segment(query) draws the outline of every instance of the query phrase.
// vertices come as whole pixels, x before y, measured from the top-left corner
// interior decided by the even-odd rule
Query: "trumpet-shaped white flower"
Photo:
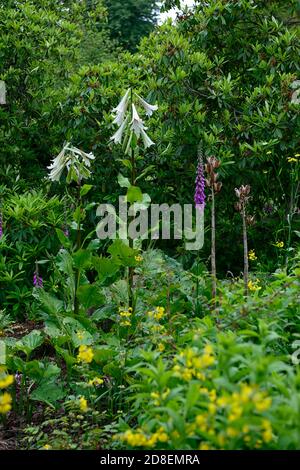
[[[118,125],[118,126],[122,125],[123,122],[128,108],[129,100],[129,96],[131,89],[129,88],[117,107],[112,110],[112,112],[116,114],[113,123]]]
[[[91,160],[96,159],[92,153],[86,153],[79,149],[75,147],[70,147],[70,143],[67,143],[57,157],[54,158],[51,164],[47,167],[50,171],[49,175],[49,179],[53,181],[59,181],[63,172],[65,168],[69,171],[72,168],[79,179],[81,179],[89,177],[91,173],[89,169],[91,165]]]
[[[156,144],[150,139],[150,138],[145,131],[146,128],[142,129],[141,130],[141,134],[143,141],[145,149],[146,148],[150,147],[151,146]]]
[[[124,131],[127,125],[129,118],[130,117],[127,117],[120,126],[118,130],[116,132],[111,138],[111,139],[109,140],[114,141],[115,144],[120,144],[122,143],[122,139]]]
[[[141,97],[137,94],[135,93],[138,98],[140,103],[145,110],[146,111],[146,115],[150,117],[152,116],[153,112],[157,110],[158,108],[158,106],[156,105],[152,105],[147,102]]]
[[[138,113],[134,104],[132,104],[132,120],[130,124],[131,124],[131,129],[136,135],[139,138],[141,134],[141,131],[145,129],[143,120],[142,120],[138,114]]]
[[[143,119],[139,116],[136,105],[139,104],[145,111],[147,116],[151,116],[158,108],[158,106],[149,104],[145,100],[135,93],[133,94],[137,97],[136,104],[132,101],[132,94],[130,98],[131,89],[128,89],[117,107],[113,109],[114,117],[113,124],[117,124],[119,128],[111,138],[110,140],[117,144],[122,144],[123,136],[125,129],[131,131],[127,141],[125,153],[129,153],[132,139],[133,132],[137,138],[137,139],[142,138],[145,148],[147,148],[155,144],[146,133],[147,127],[145,127]],[[131,110],[129,109],[129,102],[131,105]]]

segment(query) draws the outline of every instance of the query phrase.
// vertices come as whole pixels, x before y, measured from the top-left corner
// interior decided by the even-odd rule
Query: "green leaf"
[[[119,268],[119,266],[113,262],[112,258],[94,257],[92,259],[92,263],[95,269],[97,270],[99,278],[101,281],[105,281],[107,278],[112,277],[118,272]]]
[[[127,201],[132,204],[136,202],[142,202],[143,200],[143,195],[141,190],[139,187],[130,185],[132,186],[128,187],[127,196]]]
[[[84,184],[80,190],[80,196],[83,197],[93,188],[93,185],[85,184]]]
[[[92,255],[91,254],[88,250],[80,249],[75,253],[74,252],[73,258],[74,264],[76,268],[81,269],[86,269],[90,267]]]
[[[105,303],[105,298],[104,296],[97,285],[93,285],[87,284],[88,285],[83,285],[78,288],[77,293],[77,297],[83,307],[88,308],[94,307],[98,307]]]
[[[62,244],[64,248],[70,248],[71,244],[71,242],[69,238],[65,236],[64,232],[60,229],[56,228],[56,233],[61,244]]]
[[[120,187],[124,187],[128,188],[130,187],[130,183],[129,179],[125,177],[120,173],[118,175],[118,185],[119,183]]]
[[[109,248],[108,251],[113,257],[115,262],[127,267],[134,266],[136,265],[135,258],[135,250],[130,247],[124,243],[125,242],[117,238]]]
[[[41,385],[32,392],[30,396],[31,400],[42,402],[46,403],[51,406],[55,404],[60,400],[61,400],[66,396],[66,392],[61,384],[60,386],[54,382],[46,382]]]
[[[43,343],[44,339],[41,333],[41,331],[36,330],[32,330],[28,335],[24,336],[21,340],[16,343],[16,348],[21,350],[25,352],[28,355],[35,349],[41,345]]]

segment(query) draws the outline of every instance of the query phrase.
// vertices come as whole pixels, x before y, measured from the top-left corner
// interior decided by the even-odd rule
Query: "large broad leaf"
[[[100,286],[87,284],[88,285],[83,285],[78,288],[77,293],[77,297],[83,307],[88,308],[94,307],[98,307],[105,303],[105,298],[101,291],[99,287]]]
[[[52,296],[43,289],[37,289],[33,292],[33,296],[41,302],[43,310],[47,313],[51,315],[59,313],[63,308],[63,302],[55,297]]]
[[[30,396],[31,400],[39,401],[46,403],[51,406],[55,405],[58,401],[63,399],[65,397],[66,393],[62,385],[59,385],[54,382],[45,382],[33,391]]]
[[[34,330],[29,333],[29,334],[22,338],[22,340],[18,341],[15,346],[18,350],[22,350],[23,351],[28,355],[35,349],[41,345],[43,343],[44,339],[41,333],[41,331]]]
[[[124,243],[125,242],[117,238],[109,248],[108,251],[113,257],[115,262],[122,265],[123,266],[131,267],[136,265],[135,256],[135,250],[130,247]]]
[[[112,277],[118,272],[119,268],[119,266],[113,262],[113,260],[109,258],[97,257],[93,257],[92,261],[93,265],[94,266],[98,273],[99,279],[104,282],[107,278]]]
[[[88,269],[91,263],[91,258],[92,256],[90,252],[86,250],[82,249],[80,249],[73,255],[74,265],[79,269]]]

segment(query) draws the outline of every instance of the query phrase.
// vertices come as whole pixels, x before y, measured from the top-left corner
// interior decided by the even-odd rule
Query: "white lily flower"
[[[154,111],[158,110],[158,106],[156,105],[152,105],[147,102],[141,97],[137,94],[135,93],[138,98],[140,102],[140,103],[145,110],[146,111],[146,115],[150,117],[153,113]]]
[[[114,113],[116,113],[115,119],[114,119],[113,123],[119,125],[119,126],[123,123],[128,107],[129,100],[129,96],[131,89],[129,88],[124,96],[121,100],[118,106],[111,111]]]
[[[155,145],[155,144],[150,138],[145,131],[145,129],[141,129],[141,134],[145,148],[147,148],[153,145]]]
[[[121,144],[122,142],[122,140],[123,134],[129,119],[129,117],[127,117],[123,122],[119,128],[116,132],[111,138],[111,139],[109,140],[114,141],[115,144]]]
[[[91,166],[91,160],[96,159],[92,153],[86,153],[81,150],[74,147],[70,147],[70,143],[67,143],[57,157],[54,158],[51,164],[47,167],[50,171],[49,175],[49,179],[53,181],[59,181],[65,167],[69,172],[71,165],[78,176],[78,177],[83,178],[89,176],[91,171],[87,168]],[[83,175],[80,174],[80,168],[82,168],[82,163],[84,166],[85,174]]]
[[[130,124],[131,124],[131,129],[136,135],[139,139],[142,130],[144,129],[144,124],[143,120],[139,117],[138,113],[134,104],[132,104],[132,120]]]

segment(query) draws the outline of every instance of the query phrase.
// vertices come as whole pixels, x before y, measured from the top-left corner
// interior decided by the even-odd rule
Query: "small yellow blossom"
[[[210,445],[209,447],[208,443],[201,443],[199,446],[199,450],[210,450]]]
[[[159,350],[157,351],[163,352],[165,349],[165,345],[163,343],[159,343],[157,349]]]
[[[154,318],[157,320],[160,320],[164,315],[165,311],[164,307],[156,307],[154,314]]]
[[[10,394],[6,392],[4,394],[0,396],[0,414],[4,414],[8,413],[11,409],[12,398]]]
[[[98,377],[96,377],[94,378],[90,380],[89,379],[88,385],[91,386],[95,386],[100,385],[104,383],[104,380]]]
[[[141,255],[137,255],[136,257],[135,255],[135,261],[139,263],[143,261],[143,257]]]
[[[131,322],[129,320],[125,320],[120,322],[120,326],[129,327],[131,326]]]
[[[87,363],[91,363],[93,359],[94,355],[92,348],[85,345],[80,345],[79,347],[79,351],[77,356],[77,360],[78,362]]]
[[[253,249],[249,251],[248,256],[248,257],[250,261],[253,261],[257,260],[257,257],[254,250]]]
[[[226,431],[228,436],[230,437],[234,437],[238,436],[239,433],[238,432],[235,428],[231,427],[228,427]]]
[[[277,241],[274,246],[278,248],[283,248],[284,246],[284,242],[282,241]]]
[[[88,407],[87,401],[84,397],[80,397],[79,400],[79,405],[81,412],[85,413],[86,411],[87,413]]]
[[[290,163],[297,163],[298,161],[298,159],[293,157],[290,157],[286,160]]]
[[[0,379],[0,389],[3,389],[9,387],[14,381],[14,376],[12,375],[7,375],[2,379]]]
[[[264,442],[268,443],[272,441],[273,436],[272,432],[272,428],[271,423],[267,420],[263,420],[262,423],[263,432],[262,433],[262,438]]]
[[[44,450],[50,450],[52,448],[51,445],[47,444],[46,444],[41,448]]]
[[[255,292],[261,290],[261,286],[258,285],[259,281],[258,279],[256,282],[254,282],[251,280],[249,280],[248,284],[248,288],[251,292]]]

